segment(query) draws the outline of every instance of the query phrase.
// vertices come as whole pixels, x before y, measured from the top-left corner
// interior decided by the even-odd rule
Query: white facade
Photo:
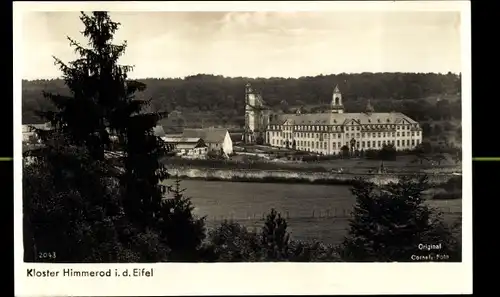
[[[233,144],[232,140],[228,131],[226,129],[224,137],[223,136],[222,141],[206,141],[206,143],[210,151],[218,151],[222,150],[226,155],[229,155],[233,153]]]
[[[381,150],[384,145],[393,145],[396,150],[412,150],[422,142],[422,129],[418,123],[404,114],[395,112],[387,113],[381,113],[373,112],[373,108],[369,104],[365,113],[345,113],[343,108],[341,95],[339,89],[335,86],[330,113],[306,114],[292,114],[272,115],[265,134],[265,141],[268,145],[328,155],[341,153],[342,147],[346,146],[351,151]]]

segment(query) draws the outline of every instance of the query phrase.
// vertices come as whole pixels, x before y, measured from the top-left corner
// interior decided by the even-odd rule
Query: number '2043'
[[[38,254],[38,258],[41,259],[55,259],[56,257],[56,252],[39,252]]]

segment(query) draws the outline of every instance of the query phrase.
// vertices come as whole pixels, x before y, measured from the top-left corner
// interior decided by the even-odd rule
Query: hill
[[[172,128],[190,126],[225,126],[235,130],[244,126],[244,98],[245,84],[249,82],[262,93],[264,100],[272,107],[278,110],[288,111],[300,106],[307,112],[320,112],[325,111],[331,99],[333,88],[337,83],[343,94],[344,105],[347,111],[356,112],[363,111],[369,98],[376,111],[397,111],[402,112],[421,122],[444,121],[461,121],[461,103],[460,98],[461,76],[456,74],[414,73],[360,73],[355,74],[321,75],[313,77],[289,78],[249,78],[239,77],[233,78],[201,74],[184,78],[164,79],[149,78],[139,80],[147,84],[147,90],[139,95],[142,99],[152,98],[152,108],[158,110],[177,111],[168,121]],[[46,91],[64,94],[68,92],[62,80],[38,80],[22,82],[23,123],[34,123],[38,121],[35,110],[52,108],[42,95],[42,91]]]

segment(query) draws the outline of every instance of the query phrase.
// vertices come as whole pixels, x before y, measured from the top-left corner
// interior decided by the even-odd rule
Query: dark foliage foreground
[[[357,200],[349,232],[342,245],[335,247],[317,243],[296,242],[288,234],[286,221],[273,209],[259,232],[251,232],[236,223],[225,222],[214,230],[205,231],[205,219],[195,217],[190,199],[185,197],[178,181],[172,185],[164,184],[168,175],[161,159],[167,153],[162,141],[151,132],[162,115],[145,112],[148,101],[135,99],[134,94],[145,89],[146,85],[126,79],[131,67],[117,65],[117,61],[124,51],[127,44],[115,45],[111,42],[119,24],[112,21],[106,12],[93,12],[91,16],[82,13],[80,19],[86,27],[82,34],[89,39],[87,48],[70,39],[71,44],[81,57],[67,64],[56,59],[71,95],[44,94],[58,109],[50,111],[40,112],[40,116],[51,123],[54,128],[50,131],[35,130],[43,144],[36,149],[26,152],[23,179],[23,207],[24,259],[28,262],[61,262],[72,263],[139,262],[288,261],[412,261],[412,256],[428,254],[418,249],[419,244],[440,245],[439,252],[448,256],[447,260],[460,261],[460,243],[452,229],[444,224],[438,213],[423,204],[421,196],[427,185],[426,179],[417,180],[405,179],[398,183],[379,187],[361,180],[352,188]],[[110,159],[106,154],[117,149],[123,152],[122,156]]]
[[[302,242],[294,240],[287,231],[287,221],[277,212],[271,209],[261,230],[251,231],[236,222],[226,221],[214,229],[206,230],[204,218],[193,216],[190,199],[184,196],[178,180],[174,183],[162,204],[161,219],[158,226],[145,229],[138,228],[126,215],[121,204],[119,184],[115,179],[104,176],[106,164],[90,161],[80,149],[64,146],[65,149],[25,167],[24,176],[24,195],[25,261],[60,262],[157,262],[170,261],[193,262],[242,262],[283,261],[303,262],[370,261],[410,261],[417,256],[434,255],[434,258],[419,258],[428,261],[461,261],[460,225],[450,227],[444,223],[439,212],[426,206],[421,196],[426,187],[426,179],[404,179],[398,183],[385,186],[377,186],[360,180],[351,189],[357,200],[349,230],[342,244],[338,246],[327,245],[320,242]],[[441,249],[434,251],[419,250],[419,244],[440,245]],[[41,259],[38,255],[53,252],[57,257]],[[56,165],[64,161],[64,170]],[[441,254],[444,258],[437,258]]]

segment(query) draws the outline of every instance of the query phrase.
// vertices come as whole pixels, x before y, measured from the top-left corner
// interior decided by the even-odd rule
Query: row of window
[[[294,130],[309,131],[343,131],[343,128],[345,128],[345,131],[360,131],[361,127],[371,129],[388,129],[409,130],[412,128],[418,128],[418,124],[414,124],[410,125],[407,124],[403,125],[360,125],[345,126],[341,125],[333,126],[320,125],[322,126],[314,125],[293,125],[295,126],[286,125],[282,126],[278,125],[271,125],[269,126],[271,130],[277,130],[290,131]]]
[[[361,138],[370,138],[401,137],[405,137],[414,136],[419,137],[422,133],[419,131],[413,131],[411,132],[382,132],[350,133],[346,133],[346,138],[359,138],[361,135]],[[327,134],[325,133],[319,134],[321,133],[316,133],[296,132],[295,134],[297,138],[311,138],[313,137],[318,138],[322,137],[327,139]],[[288,132],[268,132],[268,137],[274,137],[278,136],[287,139],[291,139],[293,134]],[[331,134],[333,138],[341,138],[341,134]]]
[[[368,149],[372,148],[375,149],[379,149],[386,145],[392,144],[396,147],[413,147],[420,144],[419,140],[408,140],[403,140],[375,141],[362,141],[355,144],[356,148]],[[327,142],[311,141],[306,141],[300,140],[295,143],[298,148],[327,149]],[[287,146],[287,140],[281,140],[271,139],[271,145]],[[332,142],[332,150],[340,149],[342,146],[342,142]],[[348,147],[350,147],[349,141],[344,144]],[[294,145],[289,142],[288,144],[290,147]]]

